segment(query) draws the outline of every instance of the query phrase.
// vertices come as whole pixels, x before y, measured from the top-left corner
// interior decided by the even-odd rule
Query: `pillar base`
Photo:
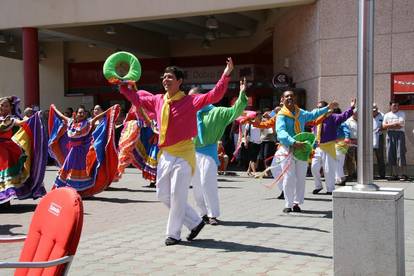
[[[380,188],[379,191],[358,191],[353,189],[351,185],[335,190],[333,194],[333,229],[334,251],[334,275],[405,275],[404,227],[404,194],[403,189],[397,188]]]

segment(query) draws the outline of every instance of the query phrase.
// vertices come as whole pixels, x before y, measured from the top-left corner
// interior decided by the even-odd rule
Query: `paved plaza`
[[[270,183],[271,179],[254,179],[241,176],[229,177],[219,177],[219,188],[222,210],[221,225],[215,226],[207,225],[193,242],[184,241],[178,245],[168,247],[164,245],[164,235],[168,211],[166,207],[156,200],[155,189],[145,187],[148,183],[143,180],[139,171],[134,169],[128,169],[122,180],[112,184],[108,190],[90,199],[84,200],[84,227],[76,256],[68,275],[308,275],[333,275],[332,198],[327,195],[312,195],[313,183],[311,178],[307,179],[305,202],[302,213],[282,214],[283,201],[275,199],[279,192],[275,189],[269,190],[264,185]],[[414,275],[414,186],[412,182],[391,183],[386,181],[377,181],[380,186],[405,188],[405,235],[406,275]],[[31,200],[13,201],[13,209],[7,213],[0,213],[0,236],[26,234],[36,202]],[[0,261],[18,260],[20,244],[1,244],[0,249]],[[57,170],[53,167],[48,167],[45,180],[49,188]],[[12,270],[1,270],[0,275],[12,275]],[[188,233],[188,229],[183,229],[182,235],[183,241]],[[190,190],[190,202],[194,205],[192,190]]]

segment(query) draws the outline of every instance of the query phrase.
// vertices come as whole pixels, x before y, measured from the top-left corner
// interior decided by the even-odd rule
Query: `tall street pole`
[[[352,189],[362,191],[374,191],[379,190],[379,187],[373,183],[373,113],[372,109],[373,105],[373,68],[374,31],[374,4],[375,0],[359,0],[358,36],[358,91],[357,95],[358,109],[358,159],[358,183]]]

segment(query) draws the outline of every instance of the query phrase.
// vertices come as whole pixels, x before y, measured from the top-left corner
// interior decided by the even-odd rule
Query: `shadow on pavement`
[[[10,208],[3,208],[5,209],[0,208],[0,213],[17,214],[32,212],[36,209],[37,205],[38,204],[18,204],[14,205],[12,201],[12,204]]]
[[[241,187],[227,186],[219,186],[218,189],[243,189]]]
[[[327,218],[331,219],[332,217],[332,210],[327,211],[309,210],[302,210],[302,212],[300,213],[295,213],[295,216],[300,217],[311,217],[306,215],[307,214],[314,215],[323,215],[322,217],[318,216],[318,218]],[[301,214],[305,214],[305,215],[300,215]]]
[[[138,190],[132,189],[131,189],[123,187],[109,187],[104,191],[117,191],[134,192],[150,193],[154,193],[156,192],[155,188],[150,189],[146,190],[136,189]]]
[[[138,200],[134,200],[123,198],[114,198],[96,197],[92,197],[83,199],[85,201],[98,201],[114,203],[118,203],[122,204],[129,203],[157,203],[160,201],[154,201]]]
[[[217,181],[220,182],[243,182],[245,181],[235,180],[222,178],[218,178]]]
[[[11,231],[10,230],[14,228],[18,228],[23,226],[19,224],[6,224],[4,225],[0,225],[0,235],[6,235],[10,236],[21,235],[25,235],[22,233],[15,233]]]
[[[272,223],[251,222],[249,221],[220,221],[220,225],[227,226],[243,226],[247,228],[254,228],[267,227],[284,228],[295,229],[311,231],[315,231],[320,232],[329,233],[329,231],[323,230],[316,228],[306,227],[294,226],[284,225]]]
[[[304,200],[309,201],[307,200],[311,201],[315,201],[326,202],[331,202],[332,200],[331,196],[330,198],[304,198]]]
[[[180,244],[186,246],[197,247],[201,248],[222,249],[226,252],[249,252],[272,253],[284,253],[294,255],[298,255],[314,257],[322,258],[327,259],[332,259],[332,256],[321,255],[313,253],[296,251],[280,249],[254,245],[249,245],[232,242],[222,241],[218,241],[211,239],[197,239],[189,243],[185,241]]]

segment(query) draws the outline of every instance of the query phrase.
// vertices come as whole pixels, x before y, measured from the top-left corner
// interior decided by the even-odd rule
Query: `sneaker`
[[[285,199],[284,194],[283,190],[277,198],[278,199]]]
[[[218,222],[217,218],[213,217],[211,219],[210,217],[208,222],[210,225],[214,225],[214,226],[219,224],[219,220]]]
[[[292,209],[290,208],[284,208],[283,211],[283,213],[288,213],[292,212]]]
[[[171,237],[167,237],[167,239],[165,241],[165,245],[168,246],[174,245],[179,243],[181,241],[176,239],[175,239]]]
[[[322,188],[318,188],[320,189],[314,189],[312,192],[312,194],[318,194],[321,190],[322,192]]]
[[[326,192],[326,195],[332,195],[332,192]]]
[[[204,221],[201,221],[195,228],[191,230],[190,234],[187,236],[187,240],[190,241],[191,241],[195,238],[197,237],[197,236],[205,225]]]
[[[209,217],[206,215],[202,216],[202,219],[204,223],[208,224],[209,222]]]
[[[301,212],[301,209],[298,204],[295,204],[292,209],[293,212]]]

